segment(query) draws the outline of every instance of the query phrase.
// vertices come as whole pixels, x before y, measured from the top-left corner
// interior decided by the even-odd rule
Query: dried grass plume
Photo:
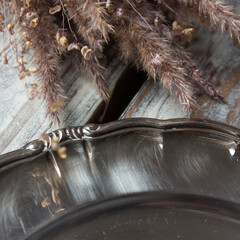
[[[47,112],[53,122],[59,122],[58,113],[62,107],[65,97],[60,76],[61,56],[66,55],[71,51],[75,51],[79,66],[92,77],[94,83],[105,100],[109,97],[106,81],[103,76],[103,69],[100,64],[99,58],[103,56],[103,51],[110,41],[118,45],[119,55],[129,63],[134,63],[138,69],[143,69],[154,81],[159,82],[169,89],[179,101],[190,109],[199,105],[196,96],[196,86],[203,89],[205,93],[217,100],[223,101],[221,94],[208,82],[203,78],[204,74],[198,69],[197,65],[192,59],[185,46],[196,37],[196,31],[192,24],[201,23],[213,29],[218,29],[230,35],[236,42],[240,43],[240,20],[234,12],[232,7],[221,1],[209,0],[111,0],[99,0],[8,0],[0,0],[0,32],[6,29],[8,34],[12,36],[14,40],[9,43],[7,47],[11,46],[16,54],[16,62],[15,66],[19,71],[19,79],[24,78],[34,73],[38,82],[32,84],[33,89],[29,96],[30,100],[38,95],[45,100]],[[8,64],[8,57],[3,49],[1,53],[4,64]],[[27,68],[25,63],[31,63],[32,68]]]

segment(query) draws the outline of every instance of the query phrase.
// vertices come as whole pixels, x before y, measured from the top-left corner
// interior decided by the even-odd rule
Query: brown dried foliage
[[[128,62],[133,62],[137,67],[145,70],[150,78],[157,80],[170,89],[181,102],[190,108],[198,105],[195,96],[196,84],[203,89],[205,93],[218,100],[223,100],[221,94],[209,83],[204,79],[203,74],[184,47],[189,42],[196,37],[195,29],[192,27],[192,23],[200,22],[214,29],[220,28],[224,32],[226,32],[237,41],[240,42],[240,22],[238,17],[233,11],[232,7],[220,1],[210,0],[123,0],[87,0],[83,1],[79,0],[36,0],[32,1],[22,0],[13,0],[9,2],[0,0],[0,31],[5,25],[10,35],[16,35],[20,48],[32,51],[32,64],[35,70],[26,69],[24,57],[20,59],[16,66],[19,70],[19,77],[23,78],[35,72],[39,82],[37,90],[33,89],[33,97],[36,91],[46,100],[48,113],[54,121],[58,121],[58,110],[62,107],[64,96],[59,72],[61,55],[71,51],[75,51],[80,65],[84,71],[90,74],[103,97],[107,99],[109,95],[103,75],[103,69],[99,62],[103,51],[112,37],[118,45],[120,56]],[[5,23],[6,11],[13,15],[15,22]],[[2,51],[2,56],[6,64],[8,63],[6,54]]]
[[[32,65],[39,69],[36,73],[37,78],[39,81],[39,93],[47,103],[47,112],[53,121],[59,121],[57,113],[62,104],[64,97],[59,70],[60,70],[60,58],[57,52],[57,47],[56,34],[58,30],[58,26],[55,21],[55,17],[49,14],[49,9],[51,6],[48,0],[35,1],[32,7],[26,7],[26,3],[19,0],[15,2],[16,9],[15,15],[17,28],[19,33],[18,37],[23,46],[29,40],[32,44],[31,48],[32,54]]]

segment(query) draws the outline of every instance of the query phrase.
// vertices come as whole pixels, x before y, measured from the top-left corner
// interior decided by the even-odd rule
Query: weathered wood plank
[[[187,117],[187,111],[184,111],[182,106],[178,104],[174,104],[174,101],[170,95],[169,91],[156,84],[152,81],[147,81],[143,86],[138,93],[131,102],[120,118],[126,118],[141,117],[152,118],[163,119]]]
[[[209,66],[207,67],[209,61],[212,61],[216,69],[216,75],[219,80],[219,88],[227,103],[220,103],[211,99],[207,96],[198,97],[201,110],[195,112],[190,116],[193,118],[206,118],[226,123],[238,127],[240,127],[240,64],[240,50],[233,45],[232,41],[228,36],[217,33],[212,34],[205,29],[199,29],[199,39],[188,48],[192,53],[194,58],[198,60],[201,68],[209,74],[210,70]],[[129,105],[128,107],[122,115],[121,118],[137,117],[148,117],[162,119],[166,119],[184,117],[188,117],[187,110],[183,111],[183,107],[178,104],[174,104],[173,98],[168,91],[148,80],[144,85]],[[232,1],[235,5],[238,12],[240,12],[240,2]]]
[[[39,137],[42,133],[52,131],[58,128],[84,124],[90,120],[97,112],[103,110],[104,102],[97,90],[93,85],[92,80],[87,76],[81,73],[80,69],[75,65],[71,64],[71,56],[66,60],[63,66],[63,73],[62,77],[66,94],[68,98],[64,106],[65,111],[60,114],[61,123],[60,126],[49,126],[49,119],[45,118],[45,107],[43,102],[37,98],[30,101],[27,97],[27,91],[24,86],[24,82],[18,79],[16,71],[10,67],[14,61],[10,51],[9,54],[9,66],[1,65],[0,70],[3,73],[0,78],[0,86],[2,90],[2,94],[0,96],[0,119],[1,123],[0,128],[0,154],[19,148],[28,142]],[[112,92],[115,85],[121,75],[126,69],[126,65],[116,59],[111,61],[110,61],[104,74],[108,82],[110,93]],[[34,82],[34,78],[25,80],[25,83]]]

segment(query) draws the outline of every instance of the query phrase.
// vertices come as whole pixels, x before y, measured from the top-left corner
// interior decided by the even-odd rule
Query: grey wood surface
[[[214,66],[217,69],[215,75],[219,81],[219,86],[217,87],[222,93],[225,99],[226,104],[218,102],[206,96],[201,96],[197,98],[201,109],[194,112],[189,116],[192,118],[202,118],[214,120],[229,124],[236,127],[240,127],[240,50],[235,46],[230,38],[224,34],[218,32],[212,33],[208,30],[201,27],[198,32],[198,39],[189,46],[189,51],[191,51],[193,56],[199,64],[200,68],[206,72],[206,78],[209,78],[210,73]],[[122,115],[121,118],[139,117],[146,117],[162,119],[166,119],[184,117],[189,117],[187,110],[183,110],[183,107],[179,104],[175,104],[172,96],[170,96],[169,91],[165,89],[159,84],[154,84],[153,81],[147,81],[131,102]],[[231,3],[235,5],[237,12],[240,12],[240,3],[236,1],[231,1]],[[207,64],[211,61],[213,65]]]
[[[12,67],[15,62],[11,49],[8,49],[6,53],[10,64],[6,65],[0,64],[0,86],[1,90],[0,99],[0,154],[8,152],[19,148],[31,140],[39,138],[41,134],[60,128],[64,127],[81,125],[86,123],[97,113],[99,116],[103,112],[105,103],[93,84],[91,78],[81,73],[81,71],[76,65],[72,64],[73,55],[68,57],[64,62],[62,66],[62,78],[66,94],[68,98],[64,105],[64,112],[60,112],[61,126],[49,126],[49,119],[45,117],[45,106],[43,102],[37,98],[30,100],[27,97],[28,90],[25,86],[30,83],[36,82],[33,76],[23,80],[19,80],[16,70]],[[120,76],[123,74],[127,67],[117,59],[109,61],[104,74],[109,86],[110,93],[112,92]],[[4,43],[1,43],[0,47],[4,47]]]

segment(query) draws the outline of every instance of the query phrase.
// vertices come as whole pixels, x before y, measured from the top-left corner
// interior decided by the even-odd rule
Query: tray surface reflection
[[[101,125],[90,124],[85,126],[58,130],[49,134],[44,141],[34,141],[19,150],[0,156],[0,228],[1,238],[6,240],[39,239],[146,239],[226,239],[228,235],[233,239],[239,239],[240,233],[240,175],[239,150],[240,130],[215,122],[180,119],[165,121],[150,119],[128,119]],[[63,159],[51,149],[52,139],[57,136],[61,146],[65,146],[67,150],[67,158]]]

